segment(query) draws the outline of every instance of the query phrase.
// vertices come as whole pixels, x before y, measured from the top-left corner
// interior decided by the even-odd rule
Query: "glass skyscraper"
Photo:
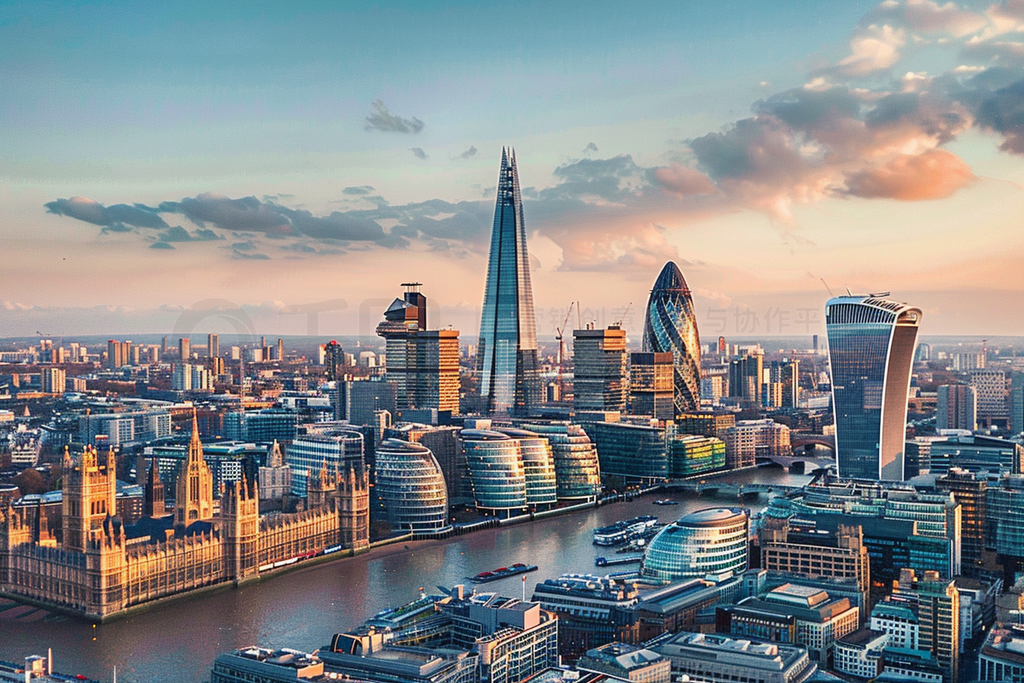
[[[525,416],[543,400],[538,374],[536,324],[521,196],[514,151],[509,154],[503,149],[483,306],[477,357],[482,411],[486,413]]]
[[[839,475],[844,478],[902,481],[905,475],[904,468],[905,435],[909,386],[921,313],[919,309],[876,296],[842,296],[828,300],[826,307],[826,320],[836,433],[836,447]]]
[[[689,288],[680,270],[674,262],[668,262],[661,271],[651,292],[647,308],[643,339],[643,352],[648,353],[672,353],[674,369],[674,409],[675,415],[700,409],[700,344],[694,308]]]

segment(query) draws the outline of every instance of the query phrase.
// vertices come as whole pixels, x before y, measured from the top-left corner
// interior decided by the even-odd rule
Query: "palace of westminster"
[[[62,541],[58,543],[44,521],[13,505],[0,510],[0,593],[70,611],[99,621],[137,605],[199,588],[246,581],[296,558],[343,550],[353,552],[369,547],[369,488],[366,468],[331,474],[322,469],[319,477],[310,477],[306,509],[301,512],[260,516],[257,482],[245,479],[227,484],[215,509],[212,476],[204,457],[197,424],[193,415],[192,438],[177,483],[173,515],[165,510],[163,488],[154,463],[146,480],[144,517],[128,528],[116,514],[116,485],[114,455],[110,450],[104,460],[95,448],[87,448],[75,463],[66,452],[63,464]]]

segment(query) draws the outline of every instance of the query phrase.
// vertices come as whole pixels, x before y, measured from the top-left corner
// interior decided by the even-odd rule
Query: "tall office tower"
[[[343,347],[337,341],[332,340],[324,346],[324,364],[326,367],[326,374],[328,381],[338,381],[342,380],[344,374],[343,370],[345,363]]]
[[[979,478],[972,472],[955,467],[949,469],[945,475],[936,479],[936,489],[951,492],[955,501],[961,505],[961,569],[964,575],[970,577],[978,577],[982,569],[986,538],[986,497],[987,483],[984,478]]]
[[[719,336],[718,341],[717,352],[720,357],[723,357],[727,355],[727,345],[726,340],[724,336]]]
[[[187,528],[195,522],[213,519],[212,475],[205,459],[199,433],[197,417],[193,411],[192,432],[186,459],[182,464],[176,485],[175,510],[175,527]]]
[[[276,360],[280,361],[284,361],[284,346],[283,339],[279,338],[277,341]]]
[[[975,430],[977,418],[976,409],[976,392],[973,386],[962,385],[944,385],[937,388],[936,429],[942,430],[949,429]]]
[[[969,384],[976,390],[976,403],[977,421],[986,426],[991,426],[994,422],[1008,421],[1007,397],[1006,380],[1004,372],[1000,370],[988,369],[990,370],[979,370],[971,373]]]
[[[918,637],[918,649],[931,653],[942,670],[944,683],[956,683],[959,675],[960,621],[960,595],[954,580],[940,578],[937,572],[925,571],[923,577],[917,576],[914,569],[903,569],[893,593],[893,598],[917,603]]]
[[[748,355],[743,358],[731,361],[729,368],[729,386],[728,393],[729,397],[741,398],[745,402],[753,406],[761,406],[763,399],[763,355],[758,353]]]
[[[830,299],[826,306],[826,323],[836,434],[838,474],[845,478],[900,481],[904,480],[904,449],[909,386],[915,348],[921,316],[921,310],[876,296],[843,296]]]
[[[618,411],[623,414],[626,410],[628,389],[627,368],[626,332],[617,324],[604,329],[594,329],[593,324],[588,324],[586,329],[573,331],[574,377],[574,411]]]
[[[420,283],[403,283],[406,290],[402,299],[396,298],[384,313],[385,320],[377,326],[377,334],[386,340],[386,379],[396,383],[398,409],[435,409],[455,414],[459,413],[459,363],[458,330],[426,330],[427,299],[419,290]]]
[[[799,379],[799,369],[800,361],[797,359],[787,359],[782,362],[780,370],[780,379],[782,386],[782,398],[781,407],[786,408],[795,409],[799,407],[800,392]]]
[[[1015,373],[1008,401],[1010,413],[1009,428],[1011,435],[1018,435],[1024,432],[1024,376],[1019,373]]]
[[[220,356],[219,335],[215,333],[208,333],[208,358],[217,358]]]
[[[132,344],[131,340],[127,340],[122,343],[122,356],[124,365],[130,365],[137,364],[134,359],[137,359],[137,347]],[[133,349],[135,353],[133,358]]]
[[[671,419],[675,416],[674,403],[674,366],[672,353],[641,353],[630,353],[629,386],[629,413],[635,415],[648,415],[658,419]]]
[[[165,334],[162,338],[161,347],[161,356],[164,357],[166,356],[168,347],[167,342],[167,337]]]
[[[536,325],[521,195],[514,151],[509,154],[503,149],[482,314],[477,361],[482,413],[528,415],[543,399],[538,373]]]
[[[66,373],[64,369],[57,367],[46,367],[41,369],[41,391],[45,393],[56,394],[61,394],[65,392],[66,378]]]
[[[107,369],[117,369],[126,364],[124,358],[122,342],[111,339],[106,343],[108,344],[107,355]]]
[[[648,302],[643,339],[643,352],[672,352],[674,357],[674,409],[676,414],[700,409],[700,343],[694,308],[689,287],[676,264],[670,261],[663,268],[656,281]]]
[[[186,337],[184,338],[179,338],[179,359],[183,362],[187,362],[191,357],[190,338]]]

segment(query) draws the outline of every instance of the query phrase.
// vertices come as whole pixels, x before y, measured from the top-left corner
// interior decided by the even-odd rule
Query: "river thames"
[[[735,497],[674,494],[679,506],[655,506],[657,495],[512,527],[482,531],[444,541],[405,543],[380,548],[363,555],[298,570],[241,587],[185,598],[99,626],[69,617],[52,617],[27,624],[16,619],[0,621],[0,658],[16,662],[53,648],[55,671],[110,681],[115,665],[119,681],[130,683],[192,682],[209,680],[213,659],[220,653],[251,645],[286,647],[310,651],[329,643],[332,635],[352,628],[380,610],[416,599],[422,586],[428,592],[466,582],[465,577],[516,562],[538,564],[539,570],[526,576],[527,598],[535,584],[567,572],[600,574],[631,569],[636,564],[601,571],[594,567],[594,559],[611,551],[592,545],[593,528],[642,514],[656,514],[665,523],[703,507],[744,505],[755,512],[767,503],[766,495],[740,503]],[[786,473],[776,467],[719,477],[723,481],[802,485],[811,477]],[[521,597],[523,582],[519,576],[487,584],[484,589]]]

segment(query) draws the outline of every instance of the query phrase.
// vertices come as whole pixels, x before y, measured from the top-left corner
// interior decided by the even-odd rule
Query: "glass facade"
[[[319,473],[322,467],[331,472],[346,472],[351,465],[361,472],[364,462],[364,441],[361,433],[347,430],[334,430],[321,433],[299,435],[286,449],[285,461],[291,470],[291,494],[301,497],[306,497],[308,477]]]
[[[431,533],[448,528],[448,499],[446,483],[437,460],[428,448],[419,444],[395,439],[385,439],[376,449],[375,471],[376,475],[376,492],[386,518],[393,528],[422,533]]]
[[[558,500],[578,500],[593,499],[601,493],[600,467],[596,448],[581,425],[568,423],[539,423],[537,424],[523,424],[524,428],[545,437],[551,445],[555,470],[557,496]]]
[[[672,353],[674,368],[674,413],[678,414],[699,409],[700,405],[700,343],[694,308],[689,287],[675,262],[668,262],[658,276],[648,302],[643,340],[643,351],[649,353]]]
[[[718,438],[689,435],[682,435],[671,438],[669,448],[669,477],[674,478],[681,478],[715,470],[724,469],[726,464],[726,447],[724,442]]]
[[[739,574],[747,569],[748,519],[745,510],[740,508],[712,508],[691,513],[664,528],[651,542],[641,563],[641,576],[660,581],[668,582],[688,578],[702,578],[707,575],[725,573]]]
[[[920,311],[902,304],[874,297],[847,296],[830,299],[825,308],[836,432],[836,445],[839,476],[847,478],[902,481],[904,477],[904,450],[908,392],[920,316]]]
[[[520,188],[514,151],[509,155],[503,149],[483,306],[477,356],[482,412],[493,414],[528,415],[543,399],[538,373],[536,323]]]
[[[618,422],[599,422],[586,425],[587,433],[595,443],[599,457],[601,473],[605,475],[616,475],[629,480],[652,481],[663,481],[669,477],[666,435],[664,428],[644,426]]]
[[[465,453],[477,508],[498,513],[508,513],[527,508],[526,477],[522,454],[518,441],[504,434],[486,430],[464,429],[460,434],[460,442]]]
[[[526,494],[528,506],[548,506],[557,502],[556,470],[554,465],[552,448],[547,439],[535,433],[521,429],[500,429],[501,432],[519,441],[526,482]]]

